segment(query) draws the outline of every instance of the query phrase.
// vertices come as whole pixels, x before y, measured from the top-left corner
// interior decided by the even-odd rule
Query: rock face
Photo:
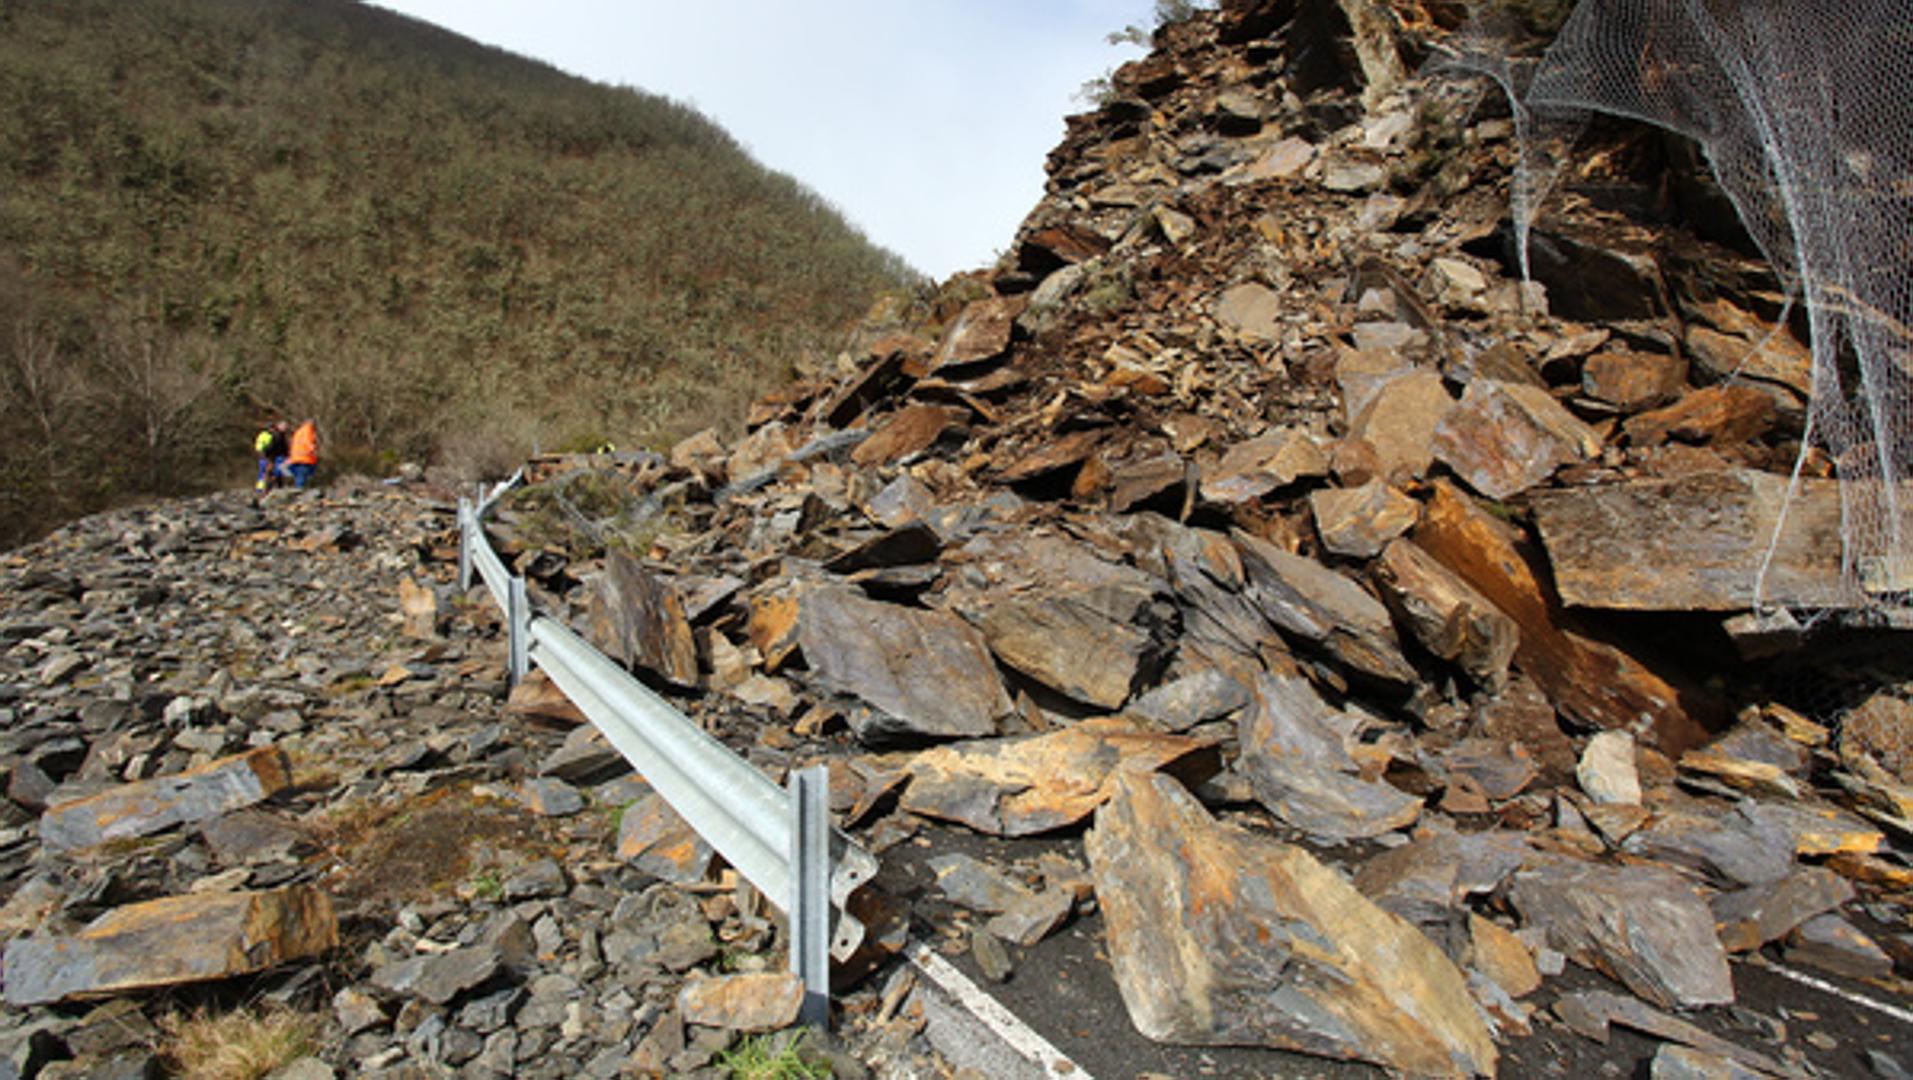
[[[114,909],[69,938],[17,938],[5,951],[6,992],[9,1003],[18,1006],[82,998],[230,977],[325,952],[338,944],[338,926],[329,897],[315,890],[297,886],[279,890],[172,897]]]
[[[1493,1075],[1498,1054],[1456,968],[1418,929],[1376,907],[1301,849],[1256,838],[1214,822],[1173,778],[1124,772],[1085,842],[1103,908],[1116,980],[1134,1024],[1150,1038],[1178,1043],[1266,1045],[1363,1060],[1419,1077]]]

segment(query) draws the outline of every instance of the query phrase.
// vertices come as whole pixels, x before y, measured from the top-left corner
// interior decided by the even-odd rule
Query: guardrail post
[[[525,580],[522,576],[515,576],[509,579],[508,595],[509,599],[508,616],[510,681],[515,687],[527,676],[529,669],[528,657],[530,609]]]
[[[790,929],[789,958],[792,972],[800,976],[806,989],[799,1020],[815,1028],[829,1025],[829,923],[828,768],[822,764],[790,774],[787,781],[791,827],[791,894],[786,909]]]
[[[471,539],[473,508],[471,501],[461,495],[458,505],[459,544],[458,559],[458,580],[461,593],[469,591],[471,584],[473,571],[471,555]]]

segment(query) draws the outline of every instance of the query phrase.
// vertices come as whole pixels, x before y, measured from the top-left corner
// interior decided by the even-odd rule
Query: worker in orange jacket
[[[287,461],[296,488],[304,489],[310,481],[318,463],[318,436],[315,422],[308,418],[292,433]]]

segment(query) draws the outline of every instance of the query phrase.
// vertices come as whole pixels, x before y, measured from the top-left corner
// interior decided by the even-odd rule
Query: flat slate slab
[[[201,822],[258,803],[290,785],[290,766],[282,750],[270,745],[217,760],[195,769],[112,788],[99,794],[49,807],[40,820],[41,841],[53,851],[70,851],[112,840],[145,836],[177,825]]]
[[[829,689],[859,698],[880,713],[862,724],[858,734],[864,738],[896,736],[969,737],[996,735],[999,721],[1013,709],[981,634],[956,615],[873,601],[851,588],[823,587],[803,592],[798,609],[797,635],[804,657],[820,682]]]
[[[329,896],[307,885],[266,891],[200,894],[165,898],[121,907],[104,914],[72,937],[20,937],[5,948],[6,1000],[17,1006],[103,996],[217,979],[262,971],[283,962],[318,955],[337,946],[339,929]]]
[[[1752,608],[1759,602],[1789,607],[1848,608],[1866,604],[1865,592],[1842,579],[1841,498],[1837,481],[1802,479],[1790,500],[1787,476],[1736,470],[1534,494],[1535,516],[1561,598],[1565,604],[1609,609],[1734,611]],[[1763,582],[1759,573],[1785,509],[1784,523]],[[1913,531],[1913,512],[1907,512],[1901,528]],[[1913,505],[1913,490],[1907,491],[1902,506]]]

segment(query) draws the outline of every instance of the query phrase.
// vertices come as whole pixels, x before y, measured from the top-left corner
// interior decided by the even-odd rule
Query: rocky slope
[[[1785,336],[1744,364],[1780,303],[1720,225],[1667,206],[1706,207],[1704,179],[1673,171],[1657,137],[1613,130],[1540,230],[1535,288],[1510,277],[1503,249],[1511,128],[1478,89],[1405,74],[1444,27],[1417,5],[1237,2],[1169,28],[1050,158],[1051,186],[1000,267],[952,282],[924,310],[880,312],[836,369],[759,403],[736,446],[697,436],[665,454],[543,459],[500,510],[493,535],[542,608],[579,628],[771,774],[827,760],[838,818],[887,863],[859,901],[872,947],[848,969],[838,1019],[863,1067],[911,1076],[937,1036],[893,951],[916,934],[983,974],[1065,1001],[1077,990],[1044,950],[1087,929],[1123,1007],[1086,1046],[1132,1028],[1156,1043],[1263,1048],[1226,1066],[1245,1075],[1316,1070],[1293,1052],[1424,1076],[1655,1070],[1655,1075],[1900,1075],[1906,1031],[1891,1014],[1787,988],[1782,966],[1877,1000],[1907,997],[1908,651],[1891,629],[1814,634],[1748,616],[1753,565],[1800,435],[1805,350]],[[7,995],[17,1004],[119,990],[71,958],[152,952],[167,896],[213,894],[199,918],[282,930],[226,956],[250,994],[327,1007],[331,1067],[492,1075],[699,1069],[741,1028],[778,1023],[713,1006],[776,994],[717,976],[778,963],[771,924],[537,675],[505,697],[496,613],[449,587],[452,541],[443,494],[368,489],[251,505],[239,496],[80,524],[11,561],[0,625],[15,827],[8,865]],[[1811,485],[1769,581],[1797,607],[1846,608]],[[19,1053],[94,1053],[105,1018],[69,1001],[15,1013]],[[104,1017],[148,1016],[153,998],[116,999]]]

